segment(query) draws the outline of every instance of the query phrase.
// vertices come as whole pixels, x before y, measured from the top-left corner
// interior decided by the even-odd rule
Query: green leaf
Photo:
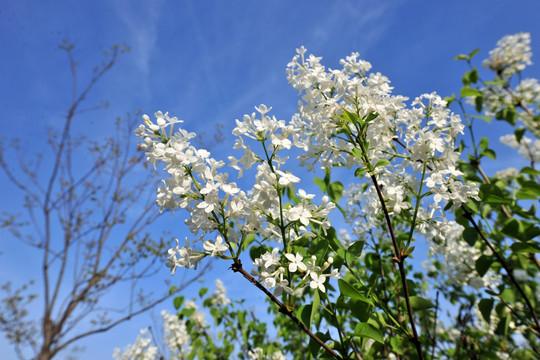
[[[540,253],[540,245],[536,242],[516,242],[511,245],[511,247],[512,251],[518,253],[524,252],[529,253]]]
[[[486,150],[488,148],[489,142],[487,138],[486,137],[482,137],[480,143],[479,142],[479,146],[482,150]]]
[[[242,243],[242,250],[246,250],[249,246],[249,245],[255,241],[255,239],[256,239],[254,234],[248,234],[245,238],[243,242]]]
[[[411,296],[410,299],[411,307],[415,310],[426,310],[430,308],[434,308],[435,306],[431,300],[426,299],[419,296]]]
[[[327,357],[324,355],[318,356],[318,352],[321,347],[321,345],[313,339],[311,337],[308,346],[308,348],[314,359],[322,358],[323,359]],[[328,331],[325,333],[318,332],[315,334],[321,341],[326,342],[332,338],[329,335]]]
[[[363,241],[357,240],[359,241],[356,241],[348,247],[346,251],[349,253],[353,254],[354,256],[358,258],[362,253],[365,242]]]
[[[505,288],[502,292],[500,296],[501,299],[509,303],[514,303],[516,300],[516,293],[513,289],[509,288]]]
[[[312,310],[312,304],[306,304],[308,305],[303,305],[295,311],[296,315],[302,322],[307,327],[309,327],[310,323],[311,316]]]
[[[524,128],[517,128],[514,132],[517,142],[520,143],[523,136],[526,131],[526,129]]]
[[[480,152],[482,156],[488,157],[489,158],[493,160],[496,160],[496,153],[491,149],[487,149]]]
[[[477,112],[481,113],[483,108],[483,96],[477,96],[475,99],[475,108]],[[491,122],[491,117],[490,120]]]
[[[457,60],[469,60],[469,56],[464,54],[460,54],[456,56],[452,59]]]
[[[169,289],[169,295],[172,295],[175,291],[177,288],[177,287],[173,285],[173,287],[172,285]]]
[[[521,181],[520,183],[521,187],[518,191],[515,198],[520,199],[535,200],[539,198],[540,196],[540,184],[537,183],[533,181]]]
[[[460,92],[460,96],[464,98],[465,97],[479,96],[483,96],[482,92],[481,92],[477,89],[469,87],[470,86],[466,86],[462,88]]]
[[[462,83],[466,86],[470,85],[471,82],[470,77],[470,72],[466,71],[462,78]]]
[[[318,185],[322,192],[325,193],[326,191],[326,184],[324,180],[320,178],[315,177],[313,180],[316,185]]]
[[[483,318],[489,325],[491,322],[491,313],[493,308],[494,302],[495,301],[491,298],[487,299],[481,299],[479,302],[479,308]]]
[[[201,288],[198,293],[201,298],[208,292],[208,289],[206,288]]]
[[[493,118],[489,116],[475,115],[470,115],[471,118],[476,118],[486,121],[487,123],[491,123],[492,119]]]
[[[480,277],[483,277],[490,267],[493,262],[493,261],[492,257],[485,255],[481,255],[476,261],[475,265],[477,272]]]
[[[507,195],[499,188],[493,184],[482,184],[480,188],[480,196],[485,203],[493,203],[500,204],[498,203],[506,204],[510,204],[512,199],[509,199]]]
[[[495,115],[496,119],[503,120],[504,120],[513,126],[515,126],[518,118],[519,114],[515,108],[513,107],[508,106],[498,111]]]
[[[478,233],[475,229],[471,227],[467,227],[463,232],[462,234],[464,239],[470,246],[474,246],[478,238]]]
[[[178,296],[173,299],[173,303],[176,310],[177,310],[181,307],[184,300],[184,296]]]
[[[366,122],[370,122],[372,121],[378,117],[378,114],[374,112],[372,112],[366,117],[365,122],[368,123]]]
[[[352,149],[352,155],[355,157],[362,158],[363,154],[362,150],[360,148],[356,147]]]
[[[367,172],[367,168],[365,167],[360,167],[356,169],[354,175],[355,177],[362,178],[364,174],[365,173]]]
[[[469,78],[472,83],[477,83],[477,82],[479,78],[477,69],[475,66],[470,72]]]
[[[357,114],[349,111],[345,109],[343,109],[343,113],[337,117],[348,122],[350,122],[354,124],[358,123],[363,124],[363,121],[359,118]]]
[[[309,322],[308,328],[311,328],[311,326],[315,317],[315,316],[319,310],[320,304],[320,298],[319,291],[317,290],[314,295]]]
[[[180,313],[180,315],[186,317],[186,318],[190,318],[196,311],[196,309],[194,308],[186,309],[188,308],[183,308]]]
[[[363,295],[350,284],[346,281],[342,279],[338,279],[338,283],[341,295],[361,301],[370,305],[374,305],[373,304],[372,300],[368,298]]]
[[[380,330],[371,324],[369,323],[358,323],[355,327],[354,334],[355,336],[362,337],[366,337],[374,340],[382,344],[384,344],[384,339],[382,334]]]
[[[451,104],[452,103],[456,100],[456,98],[455,94],[451,94],[453,95],[448,97],[448,96],[443,99],[447,104],[446,107],[448,108]]]
[[[469,60],[471,58],[481,50],[478,48],[476,49],[475,49],[469,53],[468,58],[469,56]]]
[[[508,334],[509,327],[512,320],[512,316],[509,314],[505,315],[507,316],[502,317],[497,326],[495,330],[495,334],[500,335],[507,336]]]
[[[502,80],[497,80],[485,81],[484,84],[489,85],[503,85],[505,84],[505,80],[501,79]]]
[[[341,199],[344,188],[343,184],[338,181],[334,181],[336,182],[331,183],[329,187],[328,188],[328,194],[332,202],[336,203]]]
[[[520,171],[521,174],[525,174],[533,176],[540,175],[540,170],[537,170],[533,168],[527,166],[527,167],[522,168]]]
[[[505,223],[501,230],[502,233],[513,238],[521,240],[529,240],[525,238],[524,239],[524,235],[525,229],[524,224],[519,219],[513,218],[509,218]]]
[[[343,306],[347,308],[351,311],[350,312],[354,318],[364,322],[368,321],[374,312],[374,306],[368,305],[361,301],[348,298],[347,297],[344,301],[347,304]],[[344,299],[343,297],[339,299]],[[340,300],[339,300],[339,301],[344,302]]]
[[[477,68],[475,68],[471,70],[466,72],[463,76],[462,79],[463,84],[467,86],[471,84],[472,83],[476,83],[478,80],[478,75]]]
[[[400,337],[391,337],[390,340],[390,344],[392,351],[400,355],[404,355],[404,348],[403,339],[402,341]]]
[[[390,165],[390,161],[386,159],[380,159],[382,160],[378,160],[374,167],[375,168],[382,166],[385,166]]]

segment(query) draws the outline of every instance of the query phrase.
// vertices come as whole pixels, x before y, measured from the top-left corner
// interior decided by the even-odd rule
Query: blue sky
[[[540,4],[537,0],[493,1],[315,1],[311,0],[283,1],[172,1],[156,0],[34,1],[0,1],[0,108],[4,111],[0,120],[3,138],[21,137],[28,153],[44,151],[45,126],[57,126],[70,101],[71,79],[65,54],[56,48],[64,38],[75,44],[81,84],[90,76],[92,67],[101,62],[101,50],[115,43],[126,43],[132,48],[97,87],[88,100],[90,105],[104,99],[112,103],[109,109],[86,115],[76,129],[94,138],[106,137],[115,118],[129,111],[140,110],[151,115],[157,110],[167,111],[184,120],[189,131],[210,132],[216,123],[223,124],[227,135],[234,126],[234,119],[253,111],[253,107],[262,103],[273,107],[273,113],[280,119],[289,119],[296,109],[297,94],[287,83],[284,71],[296,48],[303,45],[311,52],[324,58],[323,63],[330,67],[338,67],[340,59],[355,51],[373,64],[373,69],[389,77],[396,92],[413,98],[422,93],[436,91],[443,96],[459,91],[461,77],[466,68],[465,63],[452,60],[455,55],[481,48],[477,64],[503,35],[524,31],[531,33],[533,52],[540,47]],[[36,258],[29,249],[13,242],[5,231],[0,230],[0,282],[38,278]],[[114,347],[123,347],[134,339],[140,328],[151,324],[151,315],[145,315],[104,335],[98,335],[83,344],[88,351],[79,358],[84,360],[110,358]],[[17,209],[22,199],[4,175],[0,173],[0,211]],[[226,271],[228,264],[220,263],[215,265],[234,298],[233,276]],[[230,136],[227,142],[214,146],[214,153],[230,154],[232,145]],[[16,357],[1,338],[2,359],[9,360]],[[526,72],[528,77],[540,77],[540,68],[534,65]],[[485,126],[482,131],[496,139],[499,132]],[[158,276],[159,283],[169,275],[165,268]],[[510,154],[500,158],[499,163],[511,158]],[[27,259],[23,268],[20,259]]]

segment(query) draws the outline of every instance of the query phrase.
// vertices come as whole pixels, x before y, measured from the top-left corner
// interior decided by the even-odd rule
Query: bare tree
[[[80,91],[77,81],[77,64],[73,55],[73,45],[65,42],[59,47],[67,52],[73,80],[71,104],[64,118],[62,129],[48,129],[48,143],[53,154],[50,158],[37,156],[33,162],[20,151],[15,151],[20,155],[15,170],[8,161],[16,143],[7,148],[0,148],[0,166],[11,183],[23,192],[25,216],[3,211],[0,226],[8,229],[13,236],[28,245],[39,249],[41,255],[41,282],[43,289],[39,296],[31,294],[27,284],[6,283],[2,287],[5,293],[0,302],[0,329],[14,346],[18,356],[23,359],[29,352],[33,352],[32,358],[43,360],[50,359],[85,337],[104,332],[157,305],[196,280],[204,271],[174,288],[159,295],[144,291],[141,283],[161,266],[165,242],[161,235],[158,241],[145,231],[159,217],[154,205],[156,177],[141,170],[143,153],[135,153],[136,145],[131,141],[139,117],[135,115],[117,119],[113,136],[97,141],[82,135],[74,135],[74,120],[82,113],[106,107],[106,103],[83,109],[86,98],[95,85],[115,64],[120,54],[128,49],[123,46],[114,46],[106,52],[105,61],[95,69],[87,85]],[[127,292],[121,296],[125,302],[120,308],[107,307],[105,295],[120,287]],[[42,302],[41,319],[32,318],[28,306],[35,298]]]

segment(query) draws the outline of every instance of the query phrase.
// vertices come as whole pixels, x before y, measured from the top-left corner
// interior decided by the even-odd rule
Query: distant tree
[[[106,108],[107,103],[85,108],[84,104],[95,85],[116,63],[120,55],[129,49],[125,46],[116,45],[106,52],[104,62],[95,68],[85,88],[79,89],[77,67],[73,52],[74,45],[66,41],[59,47],[67,53],[73,80],[71,104],[64,118],[62,128],[52,127],[46,130],[52,156],[39,154],[31,161],[17,140],[0,142],[0,166],[8,180],[23,193],[25,215],[17,214],[4,202],[0,225],[23,243],[37,249],[42,253],[39,295],[33,294],[28,284],[3,283],[0,304],[0,329],[14,346],[18,357],[22,359],[29,356],[41,360],[52,359],[62,351],[88,336],[104,332],[150,309],[186,287],[200,277],[200,273],[159,295],[144,290],[140,281],[156,273],[164,250],[164,239],[153,238],[146,230],[160,215],[152,209],[157,177],[151,171],[139,171],[145,154],[135,152],[136,146],[131,140],[139,116],[133,115],[117,119],[115,128],[110,137],[96,140],[86,135],[74,135],[74,122],[81,113]],[[130,293],[122,297],[124,303],[120,309],[109,305],[104,296],[125,283]],[[35,317],[29,306],[34,299],[43,302],[40,318]]]

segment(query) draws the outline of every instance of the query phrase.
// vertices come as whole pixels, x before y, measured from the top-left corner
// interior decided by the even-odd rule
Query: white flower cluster
[[[433,222],[428,227],[425,236],[429,243],[429,256],[443,263],[443,268],[435,270],[443,276],[438,277],[444,279],[448,279],[453,285],[470,286],[478,290],[484,287],[490,287],[495,288],[499,282],[499,277],[493,270],[489,270],[483,277],[479,277],[476,271],[475,265],[477,260],[483,253],[477,248],[470,246],[462,240],[463,227],[454,221]],[[433,270],[429,264],[424,263],[424,267],[428,270]]]
[[[161,313],[163,324],[163,331],[164,329],[163,339],[166,344],[170,354],[169,358],[185,358],[191,351],[191,337],[187,332],[186,323],[177,317],[164,309]],[[117,348],[114,349],[113,356],[114,360],[156,360],[161,358],[158,347],[152,344],[153,340],[147,329],[142,329],[136,340],[133,344],[127,346],[123,351]]]
[[[498,112],[506,107],[518,107],[522,109],[517,115],[527,129],[536,136],[540,136],[540,126],[535,116],[540,109],[540,85],[537,79],[526,78],[524,79],[519,78],[519,83],[512,90],[510,87],[513,75],[520,74],[527,66],[532,64],[531,60],[532,56],[530,45],[530,33],[517,33],[519,34],[505,36],[498,43],[498,47],[490,52],[490,57],[483,61],[484,66],[489,68],[495,72],[497,81],[489,83],[479,89],[482,93],[482,102],[486,115],[493,116]],[[475,97],[470,97],[466,99],[469,104],[474,105]]]
[[[540,140],[538,139],[534,140],[528,137],[524,136],[521,139],[519,143],[514,134],[508,134],[500,137],[500,142],[503,144],[515,149],[518,149],[519,154],[523,156],[523,158],[531,162],[536,163],[540,162]]]
[[[216,279],[215,281],[215,285],[216,289],[212,295],[212,304],[216,306],[225,306],[231,303],[231,300],[227,297],[226,293],[226,289],[223,283],[220,279]]]
[[[228,181],[228,174],[220,171],[225,162],[213,160],[207,151],[195,148],[189,141],[195,135],[182,130],[174,133],[171,128],[180,121],[160,112],[156,112],[157,126],[147,116],[143,117],[144,124],[137,129],[136,133],[141,139],[140,148],[146,151],[147,160],[155,165],[160,161],[169,175],[158,190],[157,203],[161,209],[174,210],[181,207],[190,213],[186,223],[193,234],[197,236],[194,242],[202,240],[204,251],[194,250],[186,237],[186,245],[180,247],[178,240],[175,248],[169,249],[167,263],[173,275],[177,267],[195,267],[200,260],[206,256],[225,257],[224,253],[229,250],[234,258],[231,246],[235,247],[250,234],[256,234],[267,241],[289,244],[302,237],[312,238],[316,235],[310,230],[313,223],[325,232],[330,226],[327,216],[336,207],[325,195],[320,206],[312,202],[315,196],[302,189],[295,191],[299,201],[293,204],[285,203],[283,198],[287,187],[294,189],[300,178],[284,168],[288,157],[280,157],[280,151],[290,149],[297,138],[295,127],[267,115],[271,108],[261,105],[256,108],[258,114],[245,115],[242,121],[237,120],[237,125],[233,132],[237,137],[234,148],[245,152],[240,159],[229,156],[230,166],[238,171],[240,178],[251,168],[256,166],[255,182],[251,190],[246,193],[238,188],[236,184]],[[263,156],[257,155],[245,141],[254,139],[262,149]],[[265,285],[270,288],[277,286],[265,278]],[[204,240],[208,235],[217,232],[214,240]],[[289,267],[284,257],[283,266]],[[279,275],[272,275],[275,280],[279,279]],[[314,268],[309,276],[315,276]],[[275,284],[284,284],[280,280]]]
[[[516,74],[524,70],[526,66],[533,64],[531,60],[532,54],[530,44],[530,33],[519,33],[517,34],[505,36],[497,42],[497,47],[489,52],[489,58],[483,61],[483,66],[489,68],[503,78]]]
[[[405,106],[405,97],[392,95],[388,79],[379,73],[366,74],[372,65],[357,58],[359,54],[355,53],[341,61],[343,70],[327,69],[320,63],[321,58],[311,55],[306,59],[303,47],[297,50],[297,54],[289,64],[287,72],[289,81],[302,95],[298,113],[291,122],[299,130],[297,143],[305,152],[299,159],[311,169],[316,161],[320,161],[323,168],[336,165],[349,167],[366,165],[363,157],[353,155],[362,140],[369,146],[367,157],[372,165],[382,161],[385,165],[375,169],[389,211],[395,214],[413,207],[406,199],[412,189],[418,189],[421,179],[430,190],[435,204],[444,200],[453,202],[453,209],[468,201],[469,197],[477,198],[478,188],[474,185],[465,185],[456,178],[463,174],[456,169],[459,155],[454,149],[456,137],[462,132],[464,127],[459,117],[448,110],[445,102],[435,93],[422,95],[414,100],[410,109]],[[359,128],[356,124],[344,123],[341,114],[345,111],[357,114],[362,121],[369,122],[367,128]],[[381,205],[375,191],[367,189],[373,198],[368,202],[374,213],[380,212]],[[425,177],[419,178],[415,174],[421,174],[425,169]],[[406,149],[397,149],[399,144]]]
[[[243,151],[242,158],[229,157],[230,167],[237,170],[239,178],[252,168],[256,168],[255,181],[251,190],[244,192],[233,182],[228,182],[228,175],[220,170],[224,162],[214,160],[207,151],[195,148],[189,142],[195,135],[184,130],[173,133],[173,126],[180,121],[160,112],[156,112],[157,125],[144,115],[144,123],[136,132],[149,161],[155,165],[160,161],[169,175],[158,191],[157,203],[162,210],[186,209],[189,213],[187,224],[198,241],[203,241],[203,251],[193,250],[187,238],[185,246],[170,249],[167,263],[173,274],[177,267],[194,267],[205,256],[235,258],[234,249],[252,233],[265,240],[284,244],[282,249],[277,247],[254,262],[258,269],[253,271],[267,288],[275,288],[275,294],[290,293],[309,283],[311,288],[325,291],[325,278],[339,275],[338,270],[329,271],[330,259],[298,259],[299,254],[289,254],[290,245],[298,238],[314,238],[313,225],[325,232],[330,226],[327,216],[336,206],[325,196],[319,206],[313,203],[314,196],[295,186],[301,179],[285,167],[288,157],[280,155],[282,151],[297,147],[305,151],[298,159],[311,170],[318,161],[323,169],[334,166],[357,167],[371,167],[378,180],[386,206],[393,215],[412,210],[411,199],[425,197],[424,190],[432,195],[431,215],[449,200],[455,208],[468,201],[469,197],[477,198],[478,188],[474,185],[465,185],[456,178],[463,174],[456,169],[458,154],[454,149],[455,138],[464,130],[460,118],[449,111],[444,101],[435,94],[425,94],[415,99],[409,109],[405,104],[406,97],[392,95],[388,79],[379,73],[367,73],[371,67],[369,63],[358,59],[358,54],[354,53],[341,62],[342,70],[327,70],[316,56],[305,57],[306,50],[302,46],[288,65],[287,72],[289,83],[303,95],[298,111],[289,124],[268,115],[271,109],[264,105],[255,108],[257,112],[237,120],[233,134],[237,136],[234,148]],[[381,203],[372,184],[363,192],[368,226],[381,210]],[[300,284],[290,284],[285,272],[302,271]],[[365,126],[345,121],[343,114],[354,113]],[[296,198],[293,203],[284,203],[286,187],[294,191]],[[261,150],[259,156],[247,141],[254,141]],[[359,146],[365,148],[359,156]],[[204,238],[216,233],[210,240]]]
[[[277,351],[269,355],[265,355],[263,349],[258,347],[248,352],[248,356],[250,360],[286,360],[286,358],[281,351]]]
[[[186,323],[173,314],[165,310],[162,310],[161,315],[163,320],[164,332],[164,339],[170,352],[171,356],[170,358],[185,358],[191,351],[191,338],[187,331]]]
[[[240,211],[232,204],[246,199],[246,195],[233,182],[227,182],[228,173],[217,172],[225,163],[211,158],[209,152],[203,149],[198,149],[191,145],[190,140],[196,135],[181,129],[173,133],[173,126],[180,121],[158,111],[155,115],[157,121],[157,125],[150,121],[149,116],[143,115],[144,125],[140,125],[135,134],[141,138],[140,148],[146,151],[147,160],[155,165],[160,162],[165,165],[164,170],[170,175],[158,189],[156,204],[162,209],[173,210],[177,208],[187,209],[191,216],[185,221],[193,234],[199,237],[195,240],[203,240],[206,235],[218,230],[225,220],[239,219],[247,213]],[[180,248],[177,239],[177,247],[169,250],[169,255],[167,263],[173,274],[177,266],[193,267],[206,255],[221,256],[230,246],[221,236],[217,236],[216,240],[204,240],[204,252],[197,252],[191,249],[188,241],[186,246]],[[233,232],[227,234],[229,242],[237,242]],[[231,196],[236,200],[231,202]],[[165,131],[168,126],[170,131]]]
[[[154,360],[158,358],[158,348],[152,344],[152,338],[148,333],[148,329],[141,329],[139,334],[136,339],[135,343],[129,345],[125,347],[123,351],[119,348],[115,348],[113,352],[113,360]]]
[[[359,59],[356,52],[341,62],[342,69],[326,69],[321,63],[321,59],[312,55],[306,57],[306,49],[301,47],[287,68],[288,80],[302,95],[298,113],[291,122],[298,130],[295,144],[305,151],[300,157],[302,163],[312,169],[317,161],[324,168],[335,166],[354,167],[367,167],[366,160],[372,165],[379,164],[374,171],[387,208],[391,214],[398,215],[404,211],[412,212],[415,207],[410,201],[423,201],[416,214],[415,232],[422,234],[430,233],[428,237],[440,236],[454,224],[445,220],[443,208],[448,202],[452,203],[451,209],[456,209],[471,198],[478,199],[478,187],[474,184],[464,184],[459,178],[462,174],[457,168],[460,154],[454,150],[457,136],[463,133],[464,126],[459,116],[452,113],[446,107],[447,103],[434,93],[418,96],[408,108],[405,97],[392,95],[392,88],[388,79],[379,73],[367,73],[372,65]],[[347,199],[346,219],[351,225],[355,237],[364,239],[369,235],[375,238],[384,238],[385,225],[381,216],[382,206],[375,187],[370,182],[353,184],[344,192]],[[474,272],[474,261],[480,256],[474,248],[469,256],[470,261],[461,264],[458,251],[463,247],[458,236],[443,244],[431,242],[432,250],[449,261],[448,273],[458,281],[469,283]],[[261,259],[258,264],[263,270],[262,277],[279,273],[279,267],[265,269],[266,262]],[[355,113],[363,123],[344,122],[343,112]],[[367,143],[366,156],[357,156],[358,148]]]
[[[301,279],[294,289],[289,286],[289,281],[284,278],[285,269],[282,265],[282,259],[279,248],[275,247],[271,253],[267,252],[252,263],[259,268],[252,270],[252,275],[258,276],[258,281],[268,288],[275,288],[274,293],[275,296],[280,296],[284,291],[289,294],[293,294],[296,291],[301,291],[304,285],[309,282],[309,286],[313,289],[318,289],[323,292],[326,292],[325,282],[328,277],[332,277],[337,279],[341,276],[339,270],[334,269],[329,273],[324,273],[333,262],[332,256],[320,266],[316,265],[317,261],[317,257],[313,255],[306,261],[300,253],[293,254],[287,253],[284,255],[287,260],[289,273],[298,273],[302,275]]]
[[[297,113],[290,123],[299,130],[297,144],[306,152],[298,159],[311,170],[315,160],[319,161],[324,169],[337,165],[345,165],[349,168],[360,164],[360,160],[350,155],[355,146],[347,139],[336,135],[345,124],[337,116],[345,109],[352,112],[358,111],[362,119],[375,112],[381,118],[368,129],[370,146],[378,149],[372,155],[381,156],[380,150],[392,149],[393,128],[388,120],[400,109],[404,107],[402,96],[392,96],[388,78],[378,73],[365,74],[371,67],[370,63],[357,59],[359,53],[354,53],[341,62],[343,70],[326,69],[320,62],[322,58],[311,55],[306,59],[306,49],[302,46],[287,67],[288,82],[303,95]],[[379,160],[375,156],[373,160]]]

